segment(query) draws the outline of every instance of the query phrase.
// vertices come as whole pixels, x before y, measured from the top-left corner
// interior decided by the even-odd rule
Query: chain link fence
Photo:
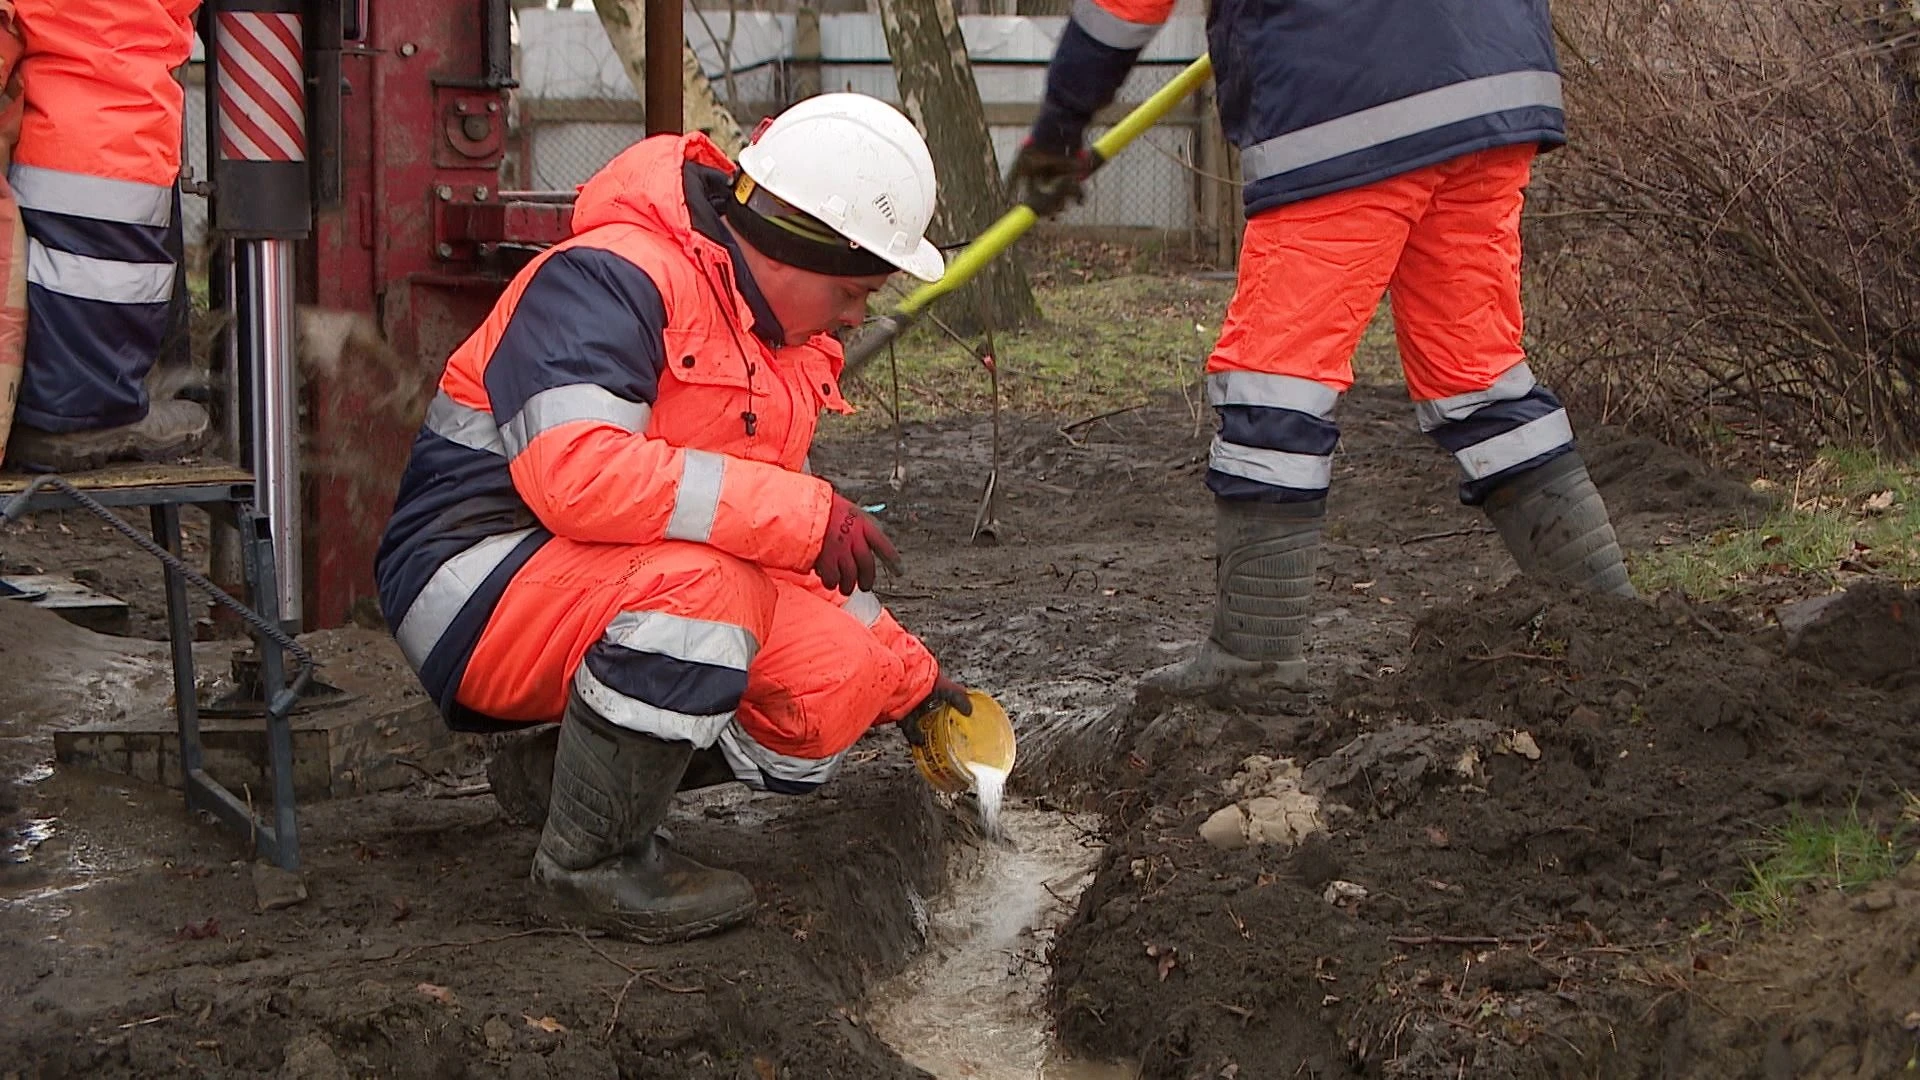
[[[534,190],[570,190],[644,135],[643,109],[593,12],[531,10],[522,12],[511,182]],[[897,90],[879,16],[865,13],[804,17],[766,12],[687,10],[687,34],[716,92],[745,129],[812,92],[851,90],[897,102]],[[1090,182],[1086,200],[1060,217],[1061,228],[1211,251],[1223,229],[1233,233],[1237,192],[1221,180],[1228,172],[1224,145],[1208,121],[1209,107],[1197,97],[1145,134]],[[1043,93],[1047,59],[1065,20],[1060,17],[966,16],[962,19],[996,154],[1004,171],[1025,135]],[[1198,18],[1177,17],[1168,24],[1123,86],[1109,121],[1149,96],[1205,49],[1203,26]],[[1090,139],[1108,130],[1103,123],[1090,130]]]

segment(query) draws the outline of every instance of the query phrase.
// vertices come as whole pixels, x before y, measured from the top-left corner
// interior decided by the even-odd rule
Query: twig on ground
[[[1400,546],[1407,546],[1418,543],[1441,539],[1465,536],[1493,534],[1496,530],[1483,526],[1471,526],[1461,528],[1422,534],[1400,541]]]
[[[445,941],[421,944],[387,957],[376,958],[378,962],[402,961],[422,952],[442,948],[462,948],[494,943],[517,938],[548,934],[577,933],[569,928],[539,927],[505,934],[462,941]]]
[[[1427,935],[1423,936],[1388,936],[1387,941],[1394,944],[1413,946],[1450,945],[1473,945],[1530,944],[1536,940],[1536,936],[1505,937],[1483,936]]]

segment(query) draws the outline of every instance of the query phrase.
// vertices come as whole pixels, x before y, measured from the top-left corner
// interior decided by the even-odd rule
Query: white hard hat
[[[814,218],[860,248],[926,282],[937,281],[944,272],[944,256],[924,235],[935,213],[936,185],[933,162],[925,142],[911,121],[884,101],[857,93],[828,93],[805,99],[779,114],[739,156],[741,170],[769,193]]]

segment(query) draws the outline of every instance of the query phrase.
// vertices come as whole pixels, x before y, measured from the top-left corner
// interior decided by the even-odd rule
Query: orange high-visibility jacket
[[[551,537],[636,546],[671,540],[701,542],[765,568],[809,575],[824,538],[833,489],[803,470],[821,410],[852,411],[837,388],[842,356],[838,342],[822,334],[799,346],[783,346],[771,312],[739,268],[712,201],[733,166],[705,136],[651,138],[627,150],[580,189],[571,239],[544,253],[514,279],[485,323],[452,354],[416,444],[376,562],[383,611],[423,683],[455,726],[487,726],[454,702],[472,648],[514,573]],[[916,670],[933,663],[920,643],[887,618],[874,630]]]

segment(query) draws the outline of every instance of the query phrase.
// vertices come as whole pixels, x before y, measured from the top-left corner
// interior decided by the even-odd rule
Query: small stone
[[[482,1027],[482,1035],[485,1043],[489,1050],[497,1051],[511,1044],[514,1036],[513,1028],[504,1017],[496,1015],[487,1019]]]
[[[1461,779],[1471,782],[1477,775],[1481,760],[1478,750],[1473,747],[1468,747],[1461,755],[1453,766],[1453,770]]]
[[[1344,906],[1365,900],[1369,894],[1365,887],[1356,883],[1342,880],[1330,881],[1323,894],[1324,901],[1335,906]]]
[[[1246,813],[1236,804],[1231,804],[1215,812],[1200,828],[1199,835],[1214,847],[1226,850],[1235,850],[1248,845],[1248,821]]]
[[[287,908],[305,901],[309,897],[303,881],[298,874],[264,862],[255,862],[252,868],[252,878],[258,910],[267,911]]]
[[[349,1074],[335,1050],[319,1035],[309,1034],[293,1039],[284,1049],[282,1066],[278,1075],[281,1080],[348,1080]]]
[[[1537,743],[1531,734],[1525,731],[1519,731],[1512,736],[1511,745],[1514,753],[1530,761],[1536,761],[1541,758],[1542,753]]]

